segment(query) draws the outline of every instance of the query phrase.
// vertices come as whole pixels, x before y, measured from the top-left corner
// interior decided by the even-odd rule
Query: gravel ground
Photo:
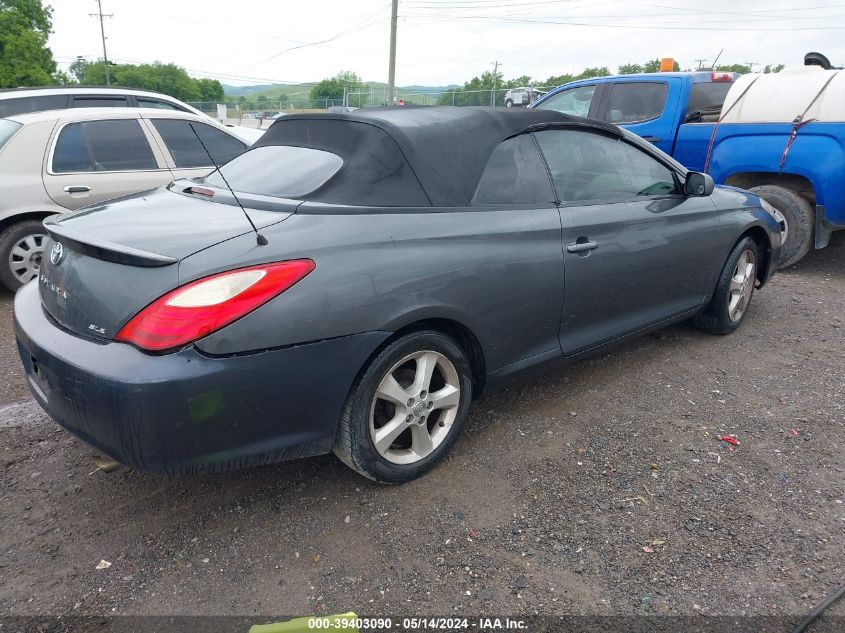
[[[792,625],[845,579],[845,354],[845,236],[838,235],[831,246],[781,274],[755,298],[743,328],[731,337],[710,336],[683,323],[578,365],[549,364],[518,377],[477,402],[464,435],[447,461],[419,481],[399,487],[381,487],[356,476],[331,456],[220,475],[164,479],[122,470],[109,475],[95,470],[87,448],[45,418],[27,396],[18,365],[10,321],[11,297],[2,296],[2,362],[5,370],[0,421],[0,616],[91,614],[274,614],[297,613],[437,614],[750,615],[781,616]],[[845,617],[845,599],[832,608],[816,630],[832,630],[830,615]],[[734,433],[742,444],[734,449],[716,437]],[[95,569],[102,558],[112,566]]]

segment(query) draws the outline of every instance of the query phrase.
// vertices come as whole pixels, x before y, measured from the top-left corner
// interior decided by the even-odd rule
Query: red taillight
[[[239,319],[288,289],[307,275],[316,267],[311,259],[302,259],[237,269],[203,278],[180,287],[164,295],[146,307],[128,322],[116,336],[114,340],[131,343],[143,349],[154,351],[170,350],[199,339]]]
[[[734,80],[734,76],[732,72],[713,72],[711,76],[711,82],[731,82]]]

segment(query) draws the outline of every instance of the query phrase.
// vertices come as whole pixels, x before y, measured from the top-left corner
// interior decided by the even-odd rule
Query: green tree
[[[504,84],[500,87],[509,88],[507,89],[514,88],[533,86],[537,84],[530,76],[526,75],[521,76],[504,82]]]
[[[86,69],[90,62],[81,58],[79,58],[69,65],[68,72],[69,75],[78,82],[82,82]]]
[[[488,70],[467,82],[462,87],[441,95],[438,101],[439,105],[458,105],[462,106],[471,105],[491,105],[491,93],[494,87],[502,88],[504,85],[502,73],[495,73]]]
[[[777,73],[781,71],[785,67],[784,64],[778,64],[774,66],[768,65],[764,67],[763,73],[766,74]]]
[[[345,71],[341,70],[334,77],[323,80],[313,86],[310,92],[310,97],[312,101],[332,100],[339,100],[343,99],[344,93],[348,93],[360,91],[364,86],[363,82],[360,76],[351,71]]]
[[[200,101],[205,102],[221,102],[226,98],[222,84],[218,80],[206,79],[200,79],[198,80],[194,80],[200,92]]]
[[[139,88],[163,93],[184,101],[203,101],[202,80],[197,80],[190,77],[184,69],[173,64],[165,64],[157,62],[152,64],[134,65],[130,64],[117,64],[110,67],[111,80],[113,84],[131,88]],[[104,63],[86,63],[79,82],[88,85],[106,85]],[[222,94],[222,84],[218,93]]]
[[[577,75],[567,74],[549,77],[543,85],[547,87],[555,87],[573,81],[595,77],[608,76],[611,74],[607,67],[594,67],[586,69]]]
[[[747,65],[741,64],[731,64],[729,65],[720,65],[715,68],[716,71],[729,72],[733,72],[741,74],[746,74],[752,71]]]
[[[52,26],[51,22],[52,10],[50,6],[44,6],[40,0],[0,0],[0,87],[34,86],[55,83],[56,65],[51,51],[46,45]]]
[[[618,67],[618,74],[623,75],[635,74],[639,74],[644,72],[642,65],[634,63],[629,64],[623,64]]]

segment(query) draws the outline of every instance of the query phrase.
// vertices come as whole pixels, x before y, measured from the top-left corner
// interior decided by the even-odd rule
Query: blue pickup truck
[[[691,170],[708,172],[716,182],[748,189],[761,196],[777,210],[781,221],[783,244],[780,262],[782,267],[797,263],[813,247],[826,247],[832,231],[845,228],[845,85],[845,71],[806,65],[769,75],[745,75],[708,71],[655,73],[592,78],[566,84],[549,92],[530,107],[554,110],[616,123],[651,142]]]

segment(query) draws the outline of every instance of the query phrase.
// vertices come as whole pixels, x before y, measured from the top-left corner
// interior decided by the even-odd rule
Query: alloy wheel
[[[402,358],[386,374],[378,386],[370,411],[370,435],[377,452],[387,461],[397,464],[413,464],[430,455],[448,436],[457,414],[461,396],[459,374],[453,363],[443,354],[433,351],[418,351]]]
[[[737,262],[730,284],[728,296],[728,314],[732,322],[740,321],[750,301],[756,277],[756,254],[750,249],[742,252]]]
[[[40,269],[43,253],[43,245],[47,235],[41,234],[31,234],[25,236],[14,245],[9,254],[8,263],[11,270],[16,279],[22,284],[24,284],[37,277]]]

